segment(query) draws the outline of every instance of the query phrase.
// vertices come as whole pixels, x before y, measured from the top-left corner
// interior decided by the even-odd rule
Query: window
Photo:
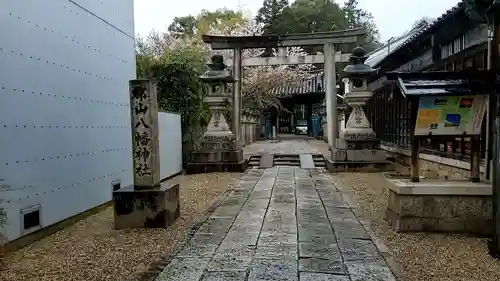
[[[441,58],[443,59],[452,55],[460,52],[464,50],[464,36],[462,35],[445,44],[441,45]]]
[[[464,37],[465,36],[461,35],[453,41],[453,53],[457,53],[462,51],[463,49],[464,51]]]

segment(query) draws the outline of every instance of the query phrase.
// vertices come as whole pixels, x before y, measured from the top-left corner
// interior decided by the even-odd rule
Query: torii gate
[[[325,85],[327,120],[328,143],[330,148],[334,148],[336,140],[338,136],[338,123],[336,85],[336,62],[345,63],[349,61],[349,54],[343,54],[335,51],[334,45],[339,44],[348,44],[359,43],[361,37],[366,36],[367,32],[365,28],[358,28],[339,31],[302,34],[270,35],[250,36],[219,36],[203,35],[202,38],[205,43],[210,43],[212,50],[233,49],[234,53],[232,60],[227,60],[225,64],[233,66],[233,74],[235,79],[235,83],[232,107],[232,129],[239,141],[241,139],[240,132],[240,110],[242,106],[241,102],[242,66],[261,66],[324,63],[324,74],[326,81]],[[285,52],[287,47],[293,47],[295,46],[323,46],[323,54],[313,55],[287,57]],[[280,53],[278,57],[260,58],[250,58],[242,59],[242,49],[277,48]]]

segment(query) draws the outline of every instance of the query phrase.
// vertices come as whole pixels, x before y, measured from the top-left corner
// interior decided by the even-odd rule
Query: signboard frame
[[[420,97],[414,133],[415,136],[471,136],[480,134],[483,120],[488,106],[488,95],[469,95],[465,96],[424,96]]]

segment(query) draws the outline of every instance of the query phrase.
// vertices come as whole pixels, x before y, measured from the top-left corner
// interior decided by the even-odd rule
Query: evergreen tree
[[[357,0],[347,0],[344,4],[342,10],[344,14],[346,22],[348,28],[355,28],[364,27],[368,30],[368,35],[364,42],[365,48],[369,51],[379,46],[379,32],[374,21],[372,14],[365,10],[359,8],[359,4]]]
[[[193,16],[189,15],[190,16],[179,17],[175,17],[172,23],[169,25],[168,30],[174,37],[179,38],[185,36],[193,36],[196,32],[196,28],[198,23],[197,19]]]
[[[264,33],[268,34],[279,33],[281,28],[280,23],[282,19],[285,9],[288,8],[289,3],[288,0],[264,0],[263,5],[258,11],[256,18],[256,22],[264,24]]]

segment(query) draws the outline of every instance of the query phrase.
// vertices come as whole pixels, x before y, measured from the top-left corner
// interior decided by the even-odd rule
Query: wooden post
[[[478,135],[476,136],[472,136],[471,139],[471,163],[470,161],[471,167],[471,178],[470,178],[472,182],[479,182],[480,180],[480,136]]]
[[[490,136],[493,138],[489,150],[491,154],[493,170],[492,180],[492,209],[493,231],[492,239],[488,245],[490,255],[500,260],[500,146],[500,100],[497,95],[494,99],[494,104],[489,105],[491,120],[494,120],[493,127],[490,131]],[[488,59],[491,69],[498,69],[499,63],[499,56],[500,30],[498,27],[498,16],[495,16],[490,26],[492,33],[491,44],[488,45],[490,57]]]
[[[414,135],[411,139],[411,161],[410,165],[411,169],[411,181],[414,182],[419,182],[420,177],[419,172],[419,147],[420,149],[419,142],[419,138],[415,136]]]
[[[412,129],[410,133],[411,143],[411,161],[410,165],[411,169],[411,182],[419,182],[420,177],[419,172],[419,158],[420,140],[415,134],[415,130],[417,118],[419,99],[412,99],[410,102],[411,108],[410,125]]]
[[[496,258],[500,259],[500,117],[497,113],[493,127],[492,155],[493,173],[492,177],[493,197],[492,195],[493,231],[492,240],[488,243],[489,251],[490,255]],[[500,100],[497,98],[497,109],[499,106]]]

